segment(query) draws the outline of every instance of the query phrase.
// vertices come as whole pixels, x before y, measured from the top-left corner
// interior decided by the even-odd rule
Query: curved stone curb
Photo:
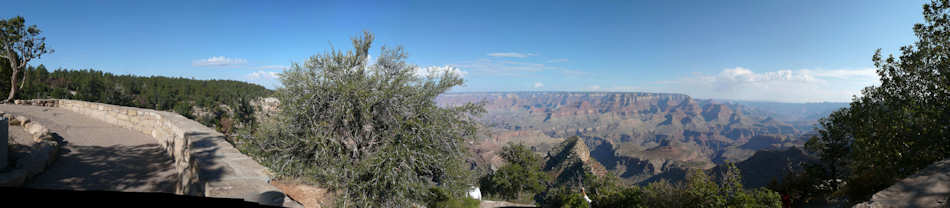
[[[54,140],[51,132],[43,125],[24,116],[0,112],[3,118],[8,119],[10,125],[19,125],[23,126],[25,130],[33,136],[33,142],[29,149],[29,154],[25,157],[17,159],[15,168],[7,172],[0,173],[0,186],[7,187],[20,187],[31,178],[43,172],[57,159],[60,143]]]
[[[141,132],[154,138],[173,159],[179,182],[176,187],[176,194],[194,195],[212,197],[237,198],[257,202],[262,196],[281,191],[269,183],[272,175],[270,171],[251,158],[243,154],[226,141],[224,135],[195,121],[186,118],[176,113],[82,101],[59,99],[36,99],[32,100],[16,100],[15,104],[54,107],[69,110],[110,124]]]

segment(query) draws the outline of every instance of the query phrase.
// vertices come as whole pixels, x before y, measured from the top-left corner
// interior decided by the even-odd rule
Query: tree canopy
[[[414,204],[424,204],[429,198],[435,198],[429,190],[434,187],[444,188],[453,195],[461,195],[472,182],[467,169],[463,164],[467,149],[465,141],[474,137],[476,126],[471,116],[482,111],[481,105],[472,104],[450,107],[438,107],[434,100],[439,95],[464,82],[460,76],[448,72],[421,77],[415,73],[418,68],[405,62],[407,55],[401,47],[391,48],[383,47],[373,63],[370,59],[369,52],[374,36],[366,32],[362,37],[353,38],[353,50],[344,52],[335,50],[313,56],[303,64],[295,64],[280,75],[284,88],[277,90],[276,95],[280,101],[279,112],[273,117],[265,118],[243,148],[281,175],[309,179],[339,193],[338,204],[345,206],[370,207],[408,207]]]
[[[45,41],[46,37],[40,37],[41,30],[35,25],[26,26],[24,17],[19,16],[8,19],[0,19],[0,57],[4,58],[12,70],[10,82],[10,86],[9,96],[2,102],[11,102],[15,97],[16,91],[24,86],[22,83],[17,87],[18,78],[24,79],[28,76],[26,74],[20,75],[20,72],[26,68],[31,60],[39,58],[45,54],[54,52],[46,47]]]
[[[518,199],[523,194],[533,195],[544,190],[549,180],[546,174],[541,170],[542,166],[542,158],[522,144],[516,144],[510,143],[503,147],[499,155],[504,159],[507,163],[496,171],[485,176],[480,179],[480,185],[483,191],[490,195],[499,197],[507,200]]]
[[[854,98],[849,107],[835,112],[820,121],[819,135],[808,142],[808,148],[819,153],[830,173],[826,177],[832,180],[842,177],[846,183],[839,192],[854,202],[866,201],[873,193],[885,188],[900,178],[908,176],[936,161],[950,157],[950,43],[950,0],[934,0],[923,6],[924,22],[914,25],[913,30],[918,39],[914,44],[902,47],[900,56],[890,55],[885,59],[879,49],[872,58],[881,82],[881,86],[871,86],[864,89],[861,96]]]
[[[44,65],[25,67],[24,72],[31,74],[21,83],[26,85],[21,92],[16,95],[15,99],[45,99],[49,98],[82,100],[86,101],[175,112],[198,121],[207,126],[212,127],[225,134],[233,133],[238,126],[253,126],[255,109],[251,106],[251,102],[261,97],[271,96],[272,91],[255,84],[229,80],[199,80],[158,76],[147,77],[131,75],[119,75],[90,69],[82,70],[58,69],[50,72]],[[0,91],[9,90],[10,79],[6,79],[13,71],[0,58]]]

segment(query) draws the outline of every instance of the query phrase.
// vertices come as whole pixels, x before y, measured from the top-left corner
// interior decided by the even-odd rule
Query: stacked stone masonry
[[[261,193],[280,190],[269,184],[271,173],[251,158],[241,153],[225,140],[225,136],[209,128],[176,113],[73,100],[55,99],[38,99],[36,100],[17,100],[16,104],[32,105],[62,108],[115,125],[141,132],[154,138],[173,158],[179,181],[176,187],[176,193],[180,194],[212,197],[239,198],[252,201]]]
[[[16,125],[23,126],[27,133],[33,136],[33,143],[29,145],[28,152],[24,157],[18,158],[14,164],[14,168],[5,172],[0,172],[0,187],[22,187],[26,181],[46,170],[57,158],[59,148],[61,144],[53,138],[50,131],[42,124],[31,120],[25,116],[8,113],[0,112],[0,117],[1,115],[6,122],[0,122],[0,125]],[[3,133],[10,133],[8,131]]]

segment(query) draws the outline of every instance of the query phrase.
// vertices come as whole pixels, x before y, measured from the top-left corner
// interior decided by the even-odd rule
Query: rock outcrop
[[[545,157],[545,162],[543,170],[556,178],[556,183],[560,184],[582,182],[585,174],[590,173],[598,176],[602,176],[607,173],[606,169],[598,162],[591,159],[589,149],[585,143],[578,137],[572,137],[567,139],[559,145],[551,150]]]
[[[937,162],[923,169],[911,176],[900,180],[893,185],[873,195],[870,201],[858,204],[853,207],[860,208],[906,207],[950,207],[950,180],[950,158]]]

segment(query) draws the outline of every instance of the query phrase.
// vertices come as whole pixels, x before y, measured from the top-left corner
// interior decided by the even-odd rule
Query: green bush
[[[279,112],[275,116],[262,119],[252,137],[243,139],[242,148],[280,175],[311,180],[339,193],[336,204],[348,207],[409,207],[427,203],[432,187],[444,188],[452,195],[462,194],[472,183],[470,172],[463,159],[468,151],[465,141],[473,139],[477,125],[472,119],[474,115],[483,111],[480,105],[470,104],[440,108],[434,101],[435,97],[464,82],[459,76],[448,71],[423,77],[416,76],[416,67],[405,62],[407,55],[399,47],[392,49],[383,48],[374,63],[370,63],[369,50],[374,36],[366,32],[363,37],[353,39],[354,51],[334,51],[313,56],[303,64],[295,64],[280,75],[283,87],[275,93],[280,102]]]
[[[661,208],[671,208],[695,206],[695,204],[691,204],[686,200],[682,200],[688,198],[688,196],[683,190],[682,186],[679,186],[672,184],[665,180],[660,180],[660,181],[649,183],[643,190],[644,199],[646,207]]]
[[[764,188],[749,190],[744,189],[741,184],[741,177],[738,170],[734,165],[730,165],[726,172],[722,173],[717,182],[701,170],[690,170],[684,183],[672,184],[664,180],[651,183],[644,187],[610,188],[601,188],[612,186],[598,184],[592,187],[592,207],[707,207],[781,207],[781,199],[778,193]]]
[[[622,188],[618,191],[598,194],[593,196],[589,195],[592,200],[591,207],[598,208],[634,208],[645,207],[645,199],[643,193],[639,187],[633,186],[635,187],[630,187]]]
[[[496,171],[480,178],[480,188],[488,194],[492,196],[496,196],[506,200],[518,199],[523,194],[531,195],[543,191],[547,180],[545,173],[541,171],[541,158],[522,144],[514,144],[510,143],[505,146],[500,154],[508,163]]]
[[[547,193],[545,193],[543,198],[541,199],[539,203],[541,207],[550,208],[587,208],[591,206],[584,198],[583,194],[574,191],[570,188],[565,188],[555,188],[549,189]]]
[[[460,197],[456,196],[442,188],[435,187],[430,189],[431,195],[427,203],[427,207],[432,208],[476,208],[480,206],[480,201],[476,199],[467,196]]]

